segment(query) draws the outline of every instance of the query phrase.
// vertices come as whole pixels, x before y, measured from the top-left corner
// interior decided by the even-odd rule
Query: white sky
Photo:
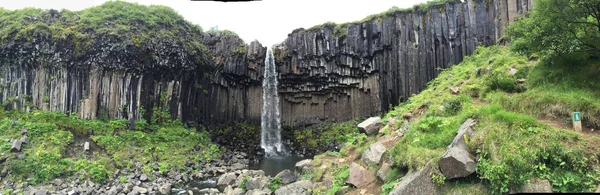
[[[349,22],[362,19],[369,15],[383,12],[394,6],[402,8],[408,7],[428,0],[265,0],[254,2],[239,2],[231,3],[183,0],[125,0],[146,5],[152,4],[169,6],[177,11],[188,20],[201,26],[205,31],[216,25],[220,30],[227,29],[235,32],[248,43],[256,39],[264,45],[270,45],[282,42],[293,30],[301,27],[305,28],[331,21],[338,23]],[[28,7],[35,7],[45,9],[59,9],[79,10],[98,5],[109,0],[0,0],[0,6],[10,10]]]

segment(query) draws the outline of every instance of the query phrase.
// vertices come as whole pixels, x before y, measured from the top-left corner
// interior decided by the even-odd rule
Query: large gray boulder
[[[303,173],[309,169],[310,169],[312,161],[312,159],[306,159],[301,161],[300,161],[295,164],[295,168],[296,172],[301,173]]]
[[[383,155],[386,151],[386,149],[384,145],[380,142],[376,142],[376,143],[371,144],[368,149],[364,152],[363,152],[362,156],[363,162],[364,162],[368,165],[375,164],[379,164]]]
[[[281,178],[281,181],[283,185],[288,184],[294,182],[298,179],[298,176],[293,172],[287,169],[286,169],[282,171],[275,176]]]
[[[458,178],[465,177],[475,172],[476,164],[475,160],[469,154],[465,139],[469,139],[474,133],[472,126],[476,123],[471,119],[469,119],[463,123],[459,129],[452,143],[448,147],[445,153],[441,157],[438,163],[440,170],[444,176],[448,179]]]
[[[389,195],[403,195],[412,194],[427,195],[436,194],[437,190],[435,185],[432,181],[431,177],[431,173],[433,168],[432,166],[433,162],[429,161],[421,171],[416,171],[408,173],[397,185],[395,189]]]
[[[218,178],[217,183],[217,188],[222,191],[223,190],[229,185],[234,185],[238,176],[234,173],[225,173]]]
[[[376,177],[381,181],[385,181],[388,174],[392,169],[390,164],[385,162],[384,162],[380,168],[377,172]]]
[[[380,117],[372,117],[362,122],[357,126],[360,132],[368,135],[372,135],[378,133],[382,123],[382,121]]]
[[[350,172],[348,177],[345,181],[345,183],[351,184],[359,188],[366,186],[370,183],[375,181],[375,178],[371,172],[367,170],[363,167],[356,163],[352,163],[350,166]]]
[[[281,187],[275,191],[275,195],[308,195],[311,193],[309,192],[313,187],[313,183],[307,180],[301,180],[285,186]]]
[[[259,178],[253,178],[247,181],[245,185],[246,189],[246,190],[251,191],[249,190],[259,189],[259,190],[264,188],[267,186],[267,182],[266,178],[262,177],[257,177]]]
[[[159,194],[163,195],[167,195],[171,193],[172,185],[169,183],[161,185],[158,189]]]

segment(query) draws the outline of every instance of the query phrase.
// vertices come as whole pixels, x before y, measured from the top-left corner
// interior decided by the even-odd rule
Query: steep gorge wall
[[[352,118],[376,115],[394,105],[423,90],[427,82],[436,77],[442,69],[461,62],[464,57],[471,54],[478,45],[491,45],[500,42],[507,25],[516,18],[524,15],[533,8],[533,0],[468,0],[464,3],[456,2],[449,2],[431,7],[425,11],[399,11],[363,22],[346,24],[338,27],[326,25],[317,29],[298,29],[291,33],[285,41],[276,48],[276,57],[280,78],[281,113],[283,126],[301,126],[324,122],[344,121]]]
[[[215,124],[241,120],[260,121],[260,111],[262,100],[261,80],[266,48],[256,41],[246,45],[236,36],[219,33],[214,34],[189,31],[190,38],[199,39],[206,47],[208,51],[191,51],[185,48],[183,43],[174,39],[152,38],[143,44],[136,44],[133,35],[118,36],[107,34],[99,35],[84,49],[80,49],[71,37],[57,37],[55,33],[42,31],[33,32],[30,37],[7,39],[0,46],[0,99],[6,104],[6,108],[38,109],[76,114],[82,118],[115,118],[138,119],[144,117],[149,119],[155,107],[170,111],[171,117],[194,123]],[[64,19],[58,11],[50,10],[27,18],[28,22],[39,22],[51,25]]]

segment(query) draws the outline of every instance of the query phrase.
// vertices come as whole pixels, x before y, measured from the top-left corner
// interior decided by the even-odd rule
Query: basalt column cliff
[[[204,33],[181,18],[159,20],[157,27],[145,29],[144,24],[123,22],[107,19],[94,29],[86,29],[89,17],[100,17],[92,8],[82,13],[50,10],[46,11],[39,10],[12,23],[5,21],[10,36],[3,37],[0,46],[0,98],[5,103],[7,108],[37,109],[75,113],[80,117],[92,119],[101,117],[135,119],[148,118],[158,111],[165,113],[169,111],[171,118],[178,118],[186,122],[213,124],[242,120],[260,121],[260,109],[262,97],[261,83],[266,48],[256,41],[246,45],[236,36],[218,32],[214,33]],[[11,29],[11,25],[25,25]],[[112,4],[125,4],[122,2],[112,2]]]
[[[468,0],[463,3],[459,1],[432,6],[426,9],[418,8],[407,11],[392,11],[369,18],[364,21],[339,25],[326,24],[306,30],[298,29],[291,33],[285,41],[276,48],[276,57],[280,75],[280,87],[282,123],[288,126],[299,126],[328,121],[332,122],[367,116],[375,115],[419,92],[425,87],[426,83],[437,76],[442,68],[446,68],[461,61],[466,55],[470,55],[478,45],[489,45],[501,43],[505,27],[518,16],[522,16],[533,7],[533,0]]]

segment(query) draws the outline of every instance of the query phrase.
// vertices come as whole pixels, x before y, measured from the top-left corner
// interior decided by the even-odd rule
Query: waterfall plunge
[[[265,155],[268,157],[272,157],[285,155],[288,153],[281,142],[281,136],[280,132],[281,126],[280,122],[279,99],[277,89],[278,85],[276,68],[273,54],[271,48],[267,48],[267,52],[265,60],[265,66],[263,82],[263,105],[261,113],[261,146],[265,151]]]

